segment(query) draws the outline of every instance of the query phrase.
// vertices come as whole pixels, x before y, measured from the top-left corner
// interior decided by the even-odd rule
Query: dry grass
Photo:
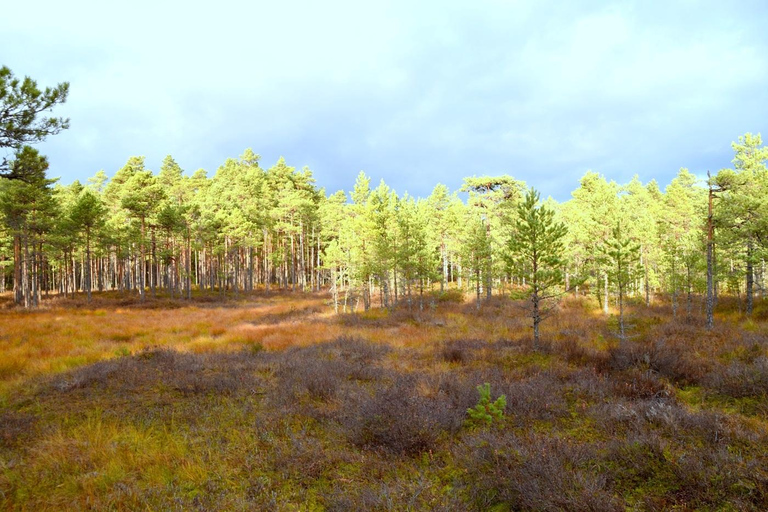
[[[0,509],[6,510],[563,510],[767,509],[768,505],[768,330],[764,317],[747,320],[729,311],[718,317],[718,328],[709,333],[697,323],[672,318],[668,307],[632,307],[633,338],[621,344],[614,335],[614,319],[602,315],[590,301],[566,299],[558,313],[543,324],[544,349],[533,352],[528,321],[514,303],[499,298],[479,308],[453,299],[436,300],[437,308],[382,310],[334,317],[325,295],[275,294],[245,296],[224,302],[213,296],[199,296],[191,303],[150,298],[146,304],[116,295],[99,295],[94,303],[53,301],[34,313],[5,309],[0,317]],[[485,428],[466,424],[466,410],[478,402],[477,385],[488,382],[494,396],[507,395],[504,418]]]

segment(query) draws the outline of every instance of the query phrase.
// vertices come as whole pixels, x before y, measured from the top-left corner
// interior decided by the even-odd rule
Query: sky
[[[102,168],[110,177],[133,155],[145,156],[147,167],[157,172],[164,157],[170,153],[188,175],[203,167],[211,177],[224,161],[252,147],[266,169],[283,155],[290,166],[311,168],[318,184],[329,192],[351,189],[361,169],[377,184],[381,179],[400,193],[426,197],[438,182],[457,190],[466,176],[508,174],[563,202],[589,169],[622,184],[637,174],[644,183],[655,178],[663,188],[683,166],[699,175],[733,165],[731,143],[747,132],[768,134],[768,3],[764,1],[626,1],[622,2],[515,0],[357,2],[353,1],[219,1],[202,3],[160,0],[122,2],[41,0],[34,3],[9,2],[0,9],[0,65],[7,65],[16,76],[31,76],[41,87],[70,82],[69,100],[55,109],[53,115],[70,117],[72,127],[36,146],[50,159],[50,174],[65,184],[86,180]]]

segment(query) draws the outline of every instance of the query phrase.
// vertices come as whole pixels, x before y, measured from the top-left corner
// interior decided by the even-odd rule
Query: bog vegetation
[[[334,314],[331,294],[264,291],[222,301],[216,293],[194,291],[192,300],[140,298],[112,291],[73,299],[55,298],[34,312],[6,308],[0,315],[0,509],[37,510],[555,510],[696,509],[765,510],[768,502],[768,310],[761,301],[750,319],[738,311],[735,298],[722,299],[713,330],[697,310],[690,319],[673,317],[670,302],[656,298],[650,308],[635,298],[626,306],[634,334],[620,341],[616,307],[605,317],[593,299],[567,297],[542,325],[539,350],[533,348],[530,320],[512,299],[495,296],[477,308],[453,290],[446,296],[435,291],[431,308],[373,308],[367,312]]]
[[[663,191],[656,182],[619,185],[588,171],[568,202],[541,201],[537,192],[510,176],[467,177],[460,192],[438,185],[426,200],[399,194],[361,173],[349,194],[318,189],[309,169],[296,170],[282,159],[266,169],[252,150],[225,162],[210,178],[203,169],[187,175],[169,155],[156,175],[136,156],[110,177],[101,170],[85,184],[62,185],[47,177],[48,161],[29,145],[67,127],[67,120],[38,116],[67,97],[67,83],[45,91],[1,68],[0,146],[14,151],[0,169],[0,508],[33,510],[92,509],[542,510],[711,509],[765,510],[768,506],[768,308],[764,299],[768,219],[768,153],[759,135],[746,134],[733,144],[735,167],[718,171],[703,184],[684,168]]]

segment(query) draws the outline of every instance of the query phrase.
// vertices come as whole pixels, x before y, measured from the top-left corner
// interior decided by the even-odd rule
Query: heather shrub
[[[718,393],[736,398],[747,397],[768,397],[768,357],[760,356],[749,362],[735,360],[727,365],[722,365],[708,373],[703,380],[704,386]]]
[[[636,368],[631,368],[625,371],[616,372],[611,376],[610,381],[613,385],[613,392],[616,396],[631,399],[641,399],[662,398],[671,396],[672,390],[664,381],[660,379],[658,374],[649,370],[643,371]]]
[[[552,346],[552,352],[557,354],[569,363],[581,366],[593,365],[597,367],[605,366],[607,356],[602,352],[587,346],[579,342],[577,338],[569,336],[557,342]]]
[[[457,449],[457,459],[467,473],[461,479],[467,495],[477,510],[503,509],[520,510],[542,510],[546,511],[569,510],[614,511],[624,510],[622,503],[612,494],[606,474],[594,468],[593,461],[600,457],[596,447],[588,444],[574,444],[560,439],[538,435],[520,436],[508,431],[484,431],[469,437],[462,446]]]
[[[685,348],[662,339],[653,344],[647,351],[649,368],[663,376],[677,383],[684,384],[690,384],[697,383],[707,370],[708,362],[699,358],[694,359],[690,345]]]
[[[517,423],[522,423],[540,420],[552,420],[569,415],[568,405],[563,393],[564,389],[558,378],[550,372],[541,372],[523,380],[516,380],[508,383],[504,386],[496,388],[505,394],[507,399],[507,414],[509,418]]]
[[[481,340],[463,339],[444,341],[440,353],[443,360],[453,363],[464,363],[469,361],[476,357],[477,352],[488,346],[487,342]]]
[[[650,370],[671,380],[682,384],[695,383],[702,377],[706,370],[706,363],[699,359],[693,360],[689,350],[670,343],[662,339],[652,344],[644,344],[632,341],[627,341],[620,343],[609,350],[608,368],[619,371],[634,368]]]
[[[415,455],[435,448],[442,435],[455,432],[460,428],[466,411],[456,407],[447,396],[439,393],[435,396],[429,397],[422,396],[418,391],[419,380],[415,375],[406,374],[396,376],[393,382],[385,387],[380,385],[375,388],[372,396],[357,395],[355,400],[345,403],[345,408],[340,414],[340,421],[350,441],[360,447],[405,455]]]
[[[325,401],[335,398],[343,388],[353,381],[370,381],[378,379],[383,375],[383,371],[377,363],[389,349],[385,346],[353,338],[341,338],[329,343],[290,349],[281,354],[279,368],[276,373],[279,383],[276,391],[278,399],[284,403],[294,400],[305,391],[313,399]]]
[[[352,373],[361,374],[361,370],[349,362],[336,359],[320,359],[309,356],[305,353],[295,353],[293,358],[283,364],[277,374],[279,381],[278,388],[281,392],[280,395],[283,400],[294,400],[303,392],[307,392],[311,398],[323,401],[329,400],[335,397],[343,385],[349,380]]]
[[[291,307],[288,311],[277,313],[264,314],[259,316],[258,320],[249,322],[254,325],[271,325],[303,319],[311,315],[322,312],[323,308],[317,305],[312,305],[300,308]]]
[[[619,436],[629,433],[639,434],[653,430],[670,429],[675,429],[679,423],[679,417],[683,412],[679,405],[672,400],[663,398],[629,400],[615,399],[609,402],[597,404],[590,408],[588,413],[595,421],[599,428],[613,436]]]
[[[656,432],[633,432],[625,438],[616,437],[607,444],[601,463],[610,468],[610,480],[613,487],[623,494],[630,494],[637,489],[659,487],[657,493],[665,494],[676,478],[674,473],[673,462],[666,457],[665,452],[666,444]],[[646,505],[651,502],[646,498]]]
[[[327,511],[332,512],[356,512],[360,511],[387,512],[406,510],[426,510],[438,512],[463,512],[467,511],[467,505],[445,487],[426,477],[419,475],[414,478],[399,478],[391,482],[381,481],[367,482],[350,487],[341,488],[337,486],[323,496],[323,502]]]
[[[694,509],[722,509],[732,507],[738,510],[765,510],[768,505],[768,475],[760,461],[752,459],[745,462],[739,454],[725,446],[718,446],[691,450],[678,458],[673,466],[677,489],[669,503],[664,504],[681,505]]]

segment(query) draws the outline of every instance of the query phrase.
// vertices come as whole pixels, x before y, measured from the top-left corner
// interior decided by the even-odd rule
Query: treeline
[[[146,168],[143,157],[133,157],[110,178],[101,170],[85,184],[75,182],[65,187],[46,177],[48,161],[27,145],[16,152],[5,177],[0,178],[0,291],[13,290],[16,304],[36,307],[44,296],[108,290],[176,297],[191,298],[193,288],[235,295],[257,289],[331,290],[337,310],[421,304],[428,292],[453,288],[472,290],[478,300],[524,286],[530,274],[514,256],[516,220],[528,186],[508,176],[466,178],[459,192],[438,184],[427,199],[399,195],[382,181],[374,188],[366,174],[360,173],[350,194],[340,191],[329,195],[317,186],[310,170],[290,168],[283,159],[265,170],[258,155],[247,149],[238,159],[228,159],[210,178],[203,169],[187,176],[169,155],[156,174]],[[747,134],[734,143],[734,169],[722,169],[703,183],[684,168],[663,191],[654,180],[644,185],[637,177],[623,186],[587,171],[567,203],[545,202],[567,228],[562,249],[563,290],[593,294],[604,308],[618,291],[641,297],[649,304],[659,292],[671,297],[674,310],[692,315],[707,287],[707,255],[715,297],[722,292],[737,295],[747,314],[751,312],[755,295],[765,295],[765,260],[768,247],[768,152],[758,135]],[[632,241],[631,257],[620,279],[605,251],[616,235]],[[464,202],[457,193],[468,193]]]

